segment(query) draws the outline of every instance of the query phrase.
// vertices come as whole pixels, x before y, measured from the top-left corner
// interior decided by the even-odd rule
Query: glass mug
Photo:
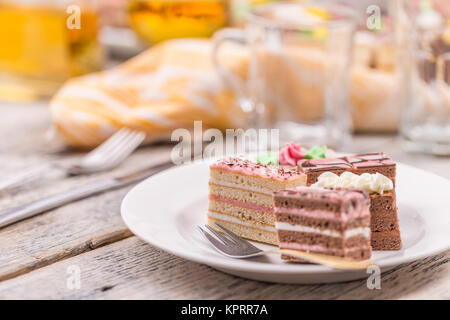
[[[340,149],[350,136],[351,128],[351,119],[348,104],[348,84],[353,35],[356,27],[357,17],[354,11],[347,7],[328,2],[316,1],[312,3],[273,3],[257,6],[250,11],[245,29],[223,29],[214,35],[213,62],[219,74],[224,81],[234,92],[242,109],[248,115],[250,128],[279,128],[280,143],[295,140],[307,145],[326,144]],[[221,45],[228,41],[247,45],[250,50],[250,62],[246,81],[234,74],[222,65],[218,58]]]

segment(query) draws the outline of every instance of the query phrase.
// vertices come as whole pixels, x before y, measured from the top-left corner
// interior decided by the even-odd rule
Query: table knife
[[[43,198],[33,202],[16,207],[0,211],[0,228],[4,227],[19,221],[39,214],[75,201],[110,190],[122,187],[138,182],[174,165],[171,161],[162,163],[132,173],[117,177],[106,178],[84,186],[79,187],[68,191]]]

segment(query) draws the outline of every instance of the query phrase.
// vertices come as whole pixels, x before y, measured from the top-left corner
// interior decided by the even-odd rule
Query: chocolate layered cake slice
[[[369,195],[370,200],[371,232],[371,244],[373,250],[399,250],[402,246],[398,219],[395,190],[393,181],[387,177],[379,173],[364,173],[359,175],[349,172],[345,172],[338,175],[332,172],[326,172],[317,177],[317,182],[311,185],[311,187],[334,189],[339,188],[357,188],[366,191]]]
[[[237,158],[227,158],[216,162],[210,166],[208,224],[214,228],[214,223],[219,223],[238,235],[248,239],[270,244],[277,245],[278,243],[275,227],[275,222],[272,193],[283,189],[306,185],[306,175],[298,172],[296,168],[292,169],[286,169],[275,166],[258,164],[250,161]]]
[[[336,190],[302,187],[284,190],[274,193],[275,216],[276,220],[275,224],[279,240],[280,249],[290,249],[349,258],[356,260],[365,260],[371,257],[369,199],[368,194],[361,190],[344,189]],[[282,254],[282,259],[301,262],[305,261]]]

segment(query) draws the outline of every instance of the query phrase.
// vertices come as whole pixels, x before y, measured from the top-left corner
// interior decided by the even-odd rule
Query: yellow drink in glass
[[[40,1],[34,1],[32,5],[25,3],[0,0],[0,99],[17,100],[32,100],[50,96],[68,78],[97,70],[101,67],[103,59],[102,53],[97,40],[97,13],[86,7],[80,7],[80,28],[70,29],[66,24],[71,14],[65,11],[69,5],[53,5],[48,1],[42,4],[36,4]]]
[[[227,5],[225,0],[129,0],[128,6],[130,21],[133,27],[139,35],[150,44],[157,43],[168,39],[188,37],[209,37],[217,30],[227,25]]]

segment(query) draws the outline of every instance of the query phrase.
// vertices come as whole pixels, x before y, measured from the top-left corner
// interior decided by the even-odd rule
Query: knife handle
[[[119,186],[116,179],[105,179],[94,183],[51,196],[23,205],[13,208],[0,211],[0,228],[44,212],[61,206],[70,202],[82,199],[91,195],[105,191],[114,187]]]

